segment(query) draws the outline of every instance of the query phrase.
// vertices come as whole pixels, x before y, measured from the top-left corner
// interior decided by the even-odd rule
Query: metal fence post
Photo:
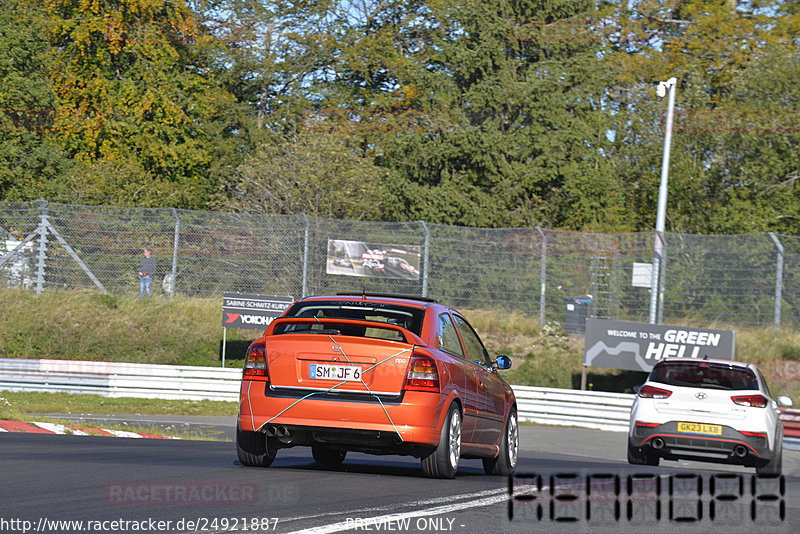
[[[43,290],[44,279],[45,275],[45,267],[47,243],[47,230],[49,225],[48,220],[48,209],[46,200],[40,199],[38,203],[41,209],[40,222],[38,229],[39,237],[38,258],[37,271],[36,294],[40,294]]]
[[[540,288],[540,328],[544,327],[546,311],[546,278],[547,256],[547,249],[546,238],[542,229],[538,226],[535,227],[540,236],[542,243],[542,248]]]
[[[180,220],[178,216],[176,208],[170,208],[171,211],[175,220],[174,242],[173,251],[173,256],[171,276],[172,277],[170,286],[169,297],[170,301],[172,301],[174,297],[174,292],[176,283],[177,261],[177,256],[179,244]]]
[[[304,248],[303,257],[302,287],[302,298],[305,298],[307,293],[307,281],[308,259],[309,238],[310,226],[308,218],[304,212],[302,216],[305,222]]]
[[[777,236],[772,232],[767,233],[771,238],[776,246],[778,253],[777,257],[775,290],[774,325],[775,332],[780,329],[781,317],[781,305],[783,284],[782,280],[783,276],[784,249]]]
[[[419,221],[423,227],[425,234],[424,250],[423,269],[422,292],[422,297],[427,297],[428,279],[429,248],[430,240],[430,235],[428,227],[424,220]]]

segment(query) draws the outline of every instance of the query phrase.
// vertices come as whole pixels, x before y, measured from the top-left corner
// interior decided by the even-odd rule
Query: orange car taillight
[[[745,406],[761,408],[765,408],[768,402],[767,398],[762,395],[744,395],[740,396],[732,396],[731,399],[735,404]]]
[[[248,349],[243,371],[243,376],[248,377],[267,377],[265,350],[265,345],[262,343],[253,343]]]
[[[407,390],[439,392],[440,388],[438,370],[435,360],[427,356],[412,354],[404,389]]]
[[[652,386],[644,386],[639,389],[638,394],[639,397],[644,398],[662,399],[667,398],[673,393],[668,390],[654,387]]]

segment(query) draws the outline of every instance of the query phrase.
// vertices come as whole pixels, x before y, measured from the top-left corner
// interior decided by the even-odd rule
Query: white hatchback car
[[[628,460],[630,464],[647,465],[658,465],[660,458],[671,459],[680,458],[711,462],[736,464],[755,468],[758,474],[781,474],[783,425],[779,418],[778,407],[791,406],[792,399],[780,395],[773,401],[761,372],[755,365],[732,361],[715,360],[666,359],[656,364],[645,383],[639,387],[631,412],[628,445]]]

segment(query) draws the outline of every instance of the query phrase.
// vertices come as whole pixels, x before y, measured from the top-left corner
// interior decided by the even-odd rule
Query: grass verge
[[[172,301],[157,298],[144,302],[135,297],[117,297],[90,291],[48,291],[38,295],[29,291],[0,289],[0,358],[40,358],[182,365],[219,366],[222,340],[221,300],[177,297]],[[540,328],[538,316],[489,310],[462,310],[484,340],[491,354],[506,354],[512,357],[514,367],[503,375],[511,384],[577,389],[580,385],[584,346],[584,337],[565,333],[558,323],[548,323]],[[784,328],[777,332],[770,326],[757,328],[717,324],[686,324],[735,331],[737,359],[757,363],[768,380],[773,395],[784,394],[791,396],[800,404],[800,331]],[[117,399],[79,395],[52,401],[64,403],[57,409],[36,409],[35,412],[149,413],[197,415],[222,415],[235,412],[235,403]],[[644,373],[595,368],[588,371],[588,388],[602,391],[629,392],[644,380]],[[240,366],[247,344],[261,334],[255,330],[228,330],[226,366]],[[32,396],[24,405],[41,403]],[[12,398],[12,394],[0,393],[3,397]],[[57,393],[49,399],[59,399]]]
[[[36,414],[54,413],[75,414],[126,414],[149,415],[198,415],[235,417],[238,412],[238,403],[217,401],[197,401],[127,398],[109,398],[96,395],[55,393],[15,392],[0,392],[0,419],[24,419]]]

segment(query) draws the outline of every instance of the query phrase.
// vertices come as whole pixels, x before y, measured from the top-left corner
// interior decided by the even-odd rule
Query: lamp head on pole
[[[671,77],[670,79],[665,82],[659,82],[657,89],[657,95],[662,98],[666,96],[668,89],[675,85],[677,81],[675,77]]]

